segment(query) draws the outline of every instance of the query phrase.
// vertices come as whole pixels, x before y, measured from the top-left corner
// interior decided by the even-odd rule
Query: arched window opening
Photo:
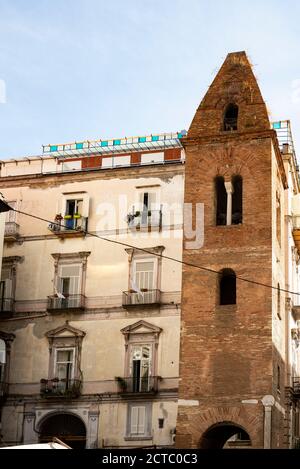
[[[237,175],[232,178],[233,193],[232,196],[232,224],[241,224],[242,222],[242,208],[243,188],[243,184],[242,177],[238,175]]]
[[[277,369],[277,391],[280,392],[281,384],[281,378],[280,367],[278,364]]]
[[[5,380],[5,373],[6,355],[6,345],[4,340],[2,339],[0,339],[0,383],[3,383]]]
[[[224,178],[220,176],[219,176],[215,178],[216,200],[216,207],[217,205],[216,214],[216,225],[226,225],[227,211],[227,194],[224,182]]]
[[[221,274],[220,277],[220,284],[219,282],[220,288],[219,287],[220,292],[220,305],[231,305],[236,304],[236,276],[234,271],[230,269],[224,269]]]
[[[223,129],[225,131],[232,131],[237,130],[238,114],[238,106],[232,103],[227,106],[224,116]]]

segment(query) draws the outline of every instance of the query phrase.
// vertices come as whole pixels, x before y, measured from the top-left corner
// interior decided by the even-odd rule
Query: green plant
[[[136,211],[134,215],[136,217],[140,216],[140,211]]]
[[[125,390],[127,388],[127,384],[126,380],[122,377],[117,376],[116,378],[115,376],[115,379],[118,383],[122,390]]]
[[[65,214],[64,219],[70,219],[73,217],[70,215],[66,215]]]
[[[81,215],[79,213],[75,213],[73,216],[73,218],[77,219],[81,218]]]

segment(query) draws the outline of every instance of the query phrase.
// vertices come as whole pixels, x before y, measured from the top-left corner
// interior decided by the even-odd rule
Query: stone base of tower
[[[260,401],[238,405],[211,407],[201,407],[201,405],[195,405],[195,401],[191,401],[190,405],[179,405],[176,436],[176,448],[187,449],[219,449],[223,448],[238,449],[271,449],[288,448],[287,439],[285,434],[284,415],[284,409],[276,405],[269,405],[271,396],[266,396],[269,400],[265,400],[264,404]]]

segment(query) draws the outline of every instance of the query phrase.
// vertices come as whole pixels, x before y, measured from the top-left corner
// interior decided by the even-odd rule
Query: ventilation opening
[[[215,178],[216,199],[216,203],[217,207],[216,214],[216,225],[226,225],[227,211],[227,193],[225,188],[224,179],[224,178],[219,176]]]
[[[242,177],[237,175],[232,178],[233,193],[232,196],[232,224],[241,224],[242,222],[242,210],[243,184]]]
[[[234,104],[229,104],[226,109],[224,117],[223,130],[226,131],[232,131],[237,130],[238,114],[238,106]]]
[[[222,272],[220,280],[220,305],[231,305],[236,304],[236,276],[233,270],[229,269],[224,269]]]

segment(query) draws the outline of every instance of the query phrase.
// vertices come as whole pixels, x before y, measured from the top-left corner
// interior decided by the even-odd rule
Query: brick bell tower
[[[284,217],[280,204],[284,204],[284,191],[287,186],[283,163],[275,132],[271,128],[265,103],[245,52],[235,52],[228,55],[196,112],[187,135],[183,140],[186,156],[185,183],[185,203],[204,203],[204,241],[202,247],[194,247],[185,240],[183,258],[185,262],[202,266],[218,273],[183,266],[179,401],[176,442],[177,448],[217,448],[228,447],[285,448],[284,396],[285,364],[285,299],[282,292],[244,281],[239,278],[284,288],[285,281],[283,233]]]

